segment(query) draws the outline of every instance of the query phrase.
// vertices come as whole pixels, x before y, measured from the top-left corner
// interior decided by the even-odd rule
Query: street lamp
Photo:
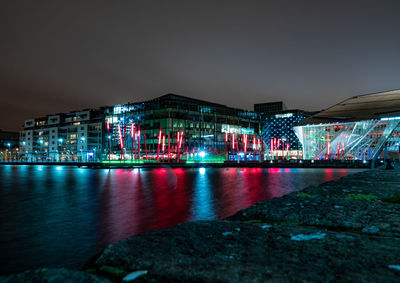
[[[11,153],[10,151],[11,143],[7,143],[8,149],[8,153],[7,158],[8,156],[8,161],[10,161],[10,157]]]
[[[59,161],[63,161],[61,160],[62,154],[61,156],[62,147],[63,139],[61,138],[59,138],[58,141],[60,145],[60,150],[58,150],[58,157]]]

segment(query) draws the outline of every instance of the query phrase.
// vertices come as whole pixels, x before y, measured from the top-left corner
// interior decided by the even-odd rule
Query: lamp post
[[[108,152],[108,159],[110,162],[111,158],[111,135],[108,135],[108,143],[109,147]]]
[[[43,142],[42,138],[40,141],[39,139],[40,147],[39,154],[42,154],[42,148]],[[43,163],[43,155],[42,155],[41,160]]]
[[[82,162],[86,161],[84,159],[82,145],[80,150],[81,152],[81,162]],[[83,135],[80,139],[82,144],[85,142],[85,138]]]
[[[11,153],[10,151],[11,143],[7,143],[8,149],[7,160],[10,161],[10,157]]]
[[[22,141],[22,146],[21,148],[22,156],[21,160],[22,158],[26,161],[27,154],[25,153],[24,155],[24,152],[26,152],[26,146],[25,148],[26,142],[24,141]]]
[[[61,138],[58,139],[59,145],[59,149],[60,147],[59,151],[57,147],[58,153],[58,161],[61,162],[62,160],[62,153],[61,155],[62,151],[62,147],[63,139]]]

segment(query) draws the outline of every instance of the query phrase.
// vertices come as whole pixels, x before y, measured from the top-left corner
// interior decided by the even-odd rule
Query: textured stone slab
[[[200,221],[182,224],[162,231],[150,232],[126,239],[110,246],[98,257],[93,266],[98,269],[104,266],[112,266],[130,271],[147,270],[147,274],[140,279],[144,282],[168,281],[177,282],[193,281],[200,282],[251,282],[274,281],[328,281],[332,280],[347,281],[397,281],[400,274],[398,270],[388,267],[400,264],[400,239],[355,233],[336,232],[309,227],[302,227],[279,225],[254,224],[224,221]]]

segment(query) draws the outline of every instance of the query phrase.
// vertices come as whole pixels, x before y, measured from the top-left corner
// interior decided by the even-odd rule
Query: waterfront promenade
[[[238,167],[261,168],[371,168],[371,160],[267,160],[262,162],[254,161],[244,161],[206,162],[162,162],[158,163],[152,162],[142,162],[138,163],[121,161],[103,162],[30,162],[20,161],[4,162],[0,161],[0,165],[41,165],[64,166],[72,166],[103,169],[122,168],[160,168],[158,167],[185,168],[212,167],[215,168]],[[375,160],[375,166],[383,165],[383,160]]]
[[[138,277],[138,282],[186,282],[190,281],[203,282],[226,282],[305,281],[312,282],[329,281],[394,282],[399,280],[400,270],[400,171],[376,169],[350,175],[339,180],[312,187],[282,197],[260,202],[222,221],[197,221],[185,223],[164,230],[149,232],[126,239],[109,246],[99,255],[95,256],[81,271],[70,271],[63,269],[43,269],[3,278],[5,282],[31,281],[37,279],[72,276],[93,282],[102,282],[128,280]]]

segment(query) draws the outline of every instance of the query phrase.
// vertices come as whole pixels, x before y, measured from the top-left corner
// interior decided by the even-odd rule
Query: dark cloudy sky
[[[17,131],[25,119],[53,113],[149,99],[171,92],[251,110],[254,103],[283,100],[288,107],[310,110],[319,110],[354,95],[400,88],[400,1],[322,1],[277,0],[247,1],[148,1],[22,1],[14,0],[0,2],[0,129]]]

